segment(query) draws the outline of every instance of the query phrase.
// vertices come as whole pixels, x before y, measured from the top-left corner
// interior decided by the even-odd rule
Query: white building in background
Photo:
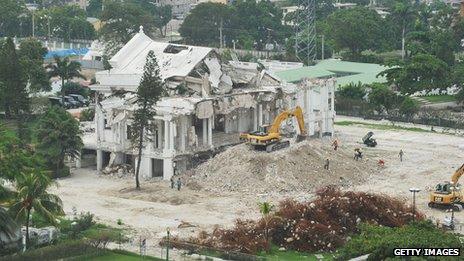
[[[112,95],[117,91],[136,92],[141,76],[148,51],[154,51],[158,61],[162,77],[166,84],[169,95],[161,99],[156,105],[157,114],[154,120],[156,128],[152,134],[153,140],[147,143],[143,151],[141,173],[144,177],[162,177],[167,180],[177,171],[181,171],[194,166],[196,161],[204,155],[215,152],[226,146],[239,143],[239,133],[257,130],[259,126],[272,123],[274,117],[282,111],[299,105],[303,108],[306,127],[310,136],[330,135],[333,131],[334,109],[334,81],[330,79],[318,80],[306,79],[297,84],[286,83],[264,69],[260,70],[257,63],[231,61],[223,62],[218,54],[211,48],[156,42],[145,35],[142,29],[110,60],[113,69],[96,73],[96,84],[89,87],[100,97],[96,107],[95,121],[85,129],[84,142],[84,151],[96,153],[97,168],[100,172],[104,167],[126,163],[134,166],[136,152],[132,148],[130,140],[131,126],[131,116],[135,108],[136,96],[132,93],[127,93],[121,96]]]

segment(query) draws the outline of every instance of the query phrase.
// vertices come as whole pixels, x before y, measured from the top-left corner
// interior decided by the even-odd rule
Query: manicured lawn
[[[335,125],[346,126],[360,125],[374,129],[387,130],[403,130],[419,132],[428,132],[430,131],[421,128],[413,127],[406,127],[394,125],[384,124],[375,124],[362,122],[350,121],[341,121],[339,122],[335,122]]]
[[[456,96],[448,95],[435,95],[433,96],[424,96],[420,97],[432,103],[433,103],[452,102],[456,100],[455,97]]]
[[[119,250],[114,250],[112,251],[106,251],[102,253],[95,255],[88,255],[80,256],[76,258],[73,258],[74,261],[108,261],[136,261],[143,260],[162,261],[163,259],[147,256],[142,257],[137,254],[125,251]]]
[[[139,256],[122,254],[116,253],[110,253],[103,255],[90,258],[89,258],[85,260],[98,261],[130,261],[149,260],[163,260],[161,259],[145,256],[143,257]]]
[[[323,260],[334,260],[333,255],[329,253],[315,254],[314,254],[299,252],[291,250],[283,251],[279,251],[277,247],[272,247],[271,251],[268,253],[260,253],[259,256],[262,256],[266,258],[266,261],[296,261],[300,260],[307,261],[314,261],[321,260],[317,258],[316,255],[321,256],[323,257],[322,261]]]

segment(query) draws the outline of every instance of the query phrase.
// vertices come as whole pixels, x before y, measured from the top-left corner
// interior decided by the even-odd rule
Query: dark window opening
[[[183,50],[188,50],[188,47],[184,46],[172,45],[168,45],[163,52],[165,53],[169,53],[176,54],[182,51]]]

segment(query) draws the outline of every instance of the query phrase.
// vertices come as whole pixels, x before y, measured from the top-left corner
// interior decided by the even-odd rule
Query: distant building
[[[381,72],[388,68],[382,65],[369,63],[363,63],[343,61],[336,59],[329,59],[318,62],[315,66],[308,66],[279,71],[274,74],[284,80],[293,83],[299,83],[303,78],[324,79],[332,78],[335,80],[337,88],[351,83],[355,84],[359,83],[364,84],[369,84],[377,82],[381,83],[386,82],[386,78],[378,75]]]

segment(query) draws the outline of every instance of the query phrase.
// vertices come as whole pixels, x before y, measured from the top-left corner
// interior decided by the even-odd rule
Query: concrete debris
[[[129,175],[132,176],[134,175],[134,171],[130,165],[126,164],[123,164],[119,165],[109,166],[102,170],[102,174],[106,175],[115,176],[119,178],[121,178],[125,177]]]
[[[212,89],[215,94],[222,94],[229,93],[232,89],[232,82],[231,77],[223,73],[221,69],[221,64],[220,64],[218,59],[214,57],[215,58],[205,58],[204,61],[210,72],[209,79]]]
[[[257,194],[261,193],[304,192],[310,192],[314,189],[328,185],[339,185],[342,179],[344,187],[349,187],[355,184],[359,184],[366,180],[370,174],[378,170],[375,161],[370,161],[366,158],[357,162],[352,159],[352,151],[348,148],[341,148],[335,152],[330,147],[319,140],[309,140],[294,144],[289,148],[271,153],[253,150],[244,143],[230,148],[192,170],[186,174],[187,183],[192,183],[197,187],[209,191],[218,192],[231,191]],[[330,170],[324,170],[323,165],[326,158],[330,159]]]

